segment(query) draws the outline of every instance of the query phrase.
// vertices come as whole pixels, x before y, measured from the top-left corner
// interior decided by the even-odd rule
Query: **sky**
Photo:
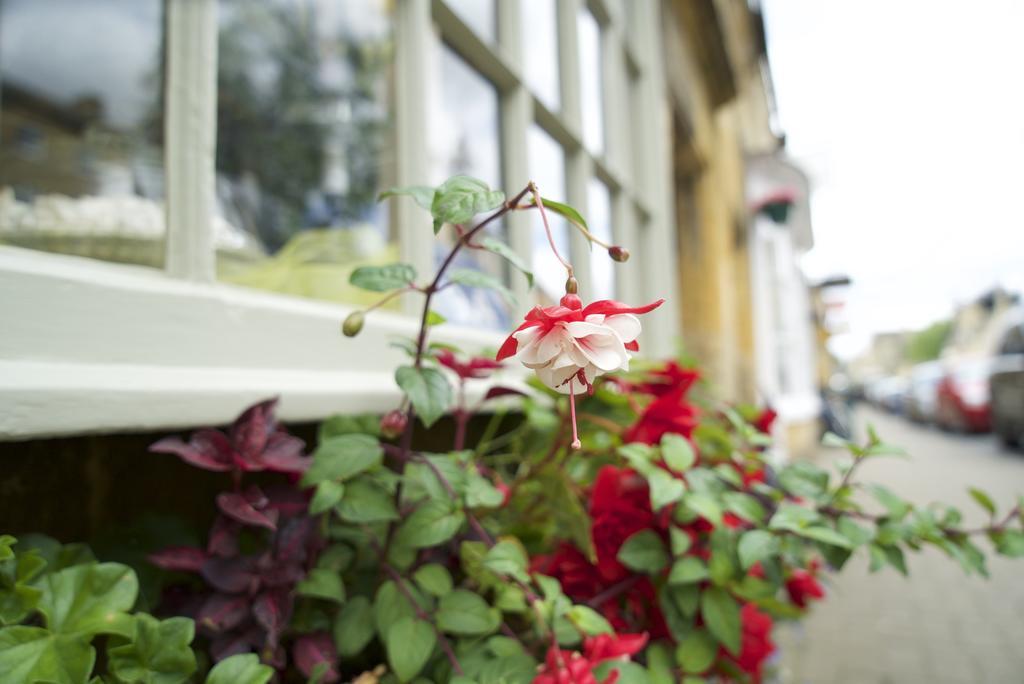
[[[845,310],[850,332],[832,339],[832,351],[848,359],[866,348],[875,332],[920,328],[950,315],[956,307],[996,285],[1024,291],[1024,0],[763,0],[770,60],[781,128],[786,136],[788,153],[809,173],[812,185],[811,206],[815,245],[802,264],[811,282],[837,274],[847,274],[854,283],[847,289]]]

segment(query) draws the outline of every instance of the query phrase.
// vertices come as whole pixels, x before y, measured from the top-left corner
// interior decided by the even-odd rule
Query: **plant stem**
[[[573,267],[559,253],[554,241],[547,217],[542,198],[536,185],[531,180],[527,189],[532,193],[535,204],[540,213],[548,240],[553,253],[565,268],[569,277],[573,277]]]
[[[438,643],[448,659],[454,671],[460,675],[465,674],[447,638],[430,617],[419,605],[405,583],[404,579],[397,570],[382,560],[382,565],[384,569],[394,582],[396,586],[413,608],[418,618],[431,625],[437,637]]]

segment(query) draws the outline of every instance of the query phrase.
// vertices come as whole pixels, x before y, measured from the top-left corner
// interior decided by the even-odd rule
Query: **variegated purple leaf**
[[[196,622],[199,627],[213,633],[222,633],[237,627],[250,616],[249,596],[245,595],[213,594],[205,601],[196,618]]]
[[[244,470],[260,470],[259,457],[264,450],[269,436],[275,431],[276,423],[273,415],[278,399],[274,398],[254,405],[245,410],[236,420],[230,429],[231,440],[236,450],[240,468]]]
[[[210,651],[214,661],[218,662],[236,654],[254,652],[263,642],[263,630],[254,625],[243,631],[227,633],[213,640],[210,645]]]
[[[268,437],[265,448],[262,453],[254,457],[255,461],[262,465],[265,469],[277,472],[294,473],[305,473],[313,459],[302,454],[306,443],[302,440],[282,432],[276,432]]]
[[[290,519],[282,527],[276,536],[276,544],[273,555],[279,560],[290,561],[301,564],[305,562],[309,546],[316,541],[316,520],[304,517]]]
[[[266,490],[267,504],[265,508],[278,511],[282,516],[289,517],[304,516],[308,508],[310,496],[292,486],[284,485],[270,485]]]
[[[275,531],[278,515],[277,511],[263,512],[257,509],[266,505],[267,499],[261,495],[257,497],[230,492],[224,492],[216,496],[216,501],[219,508],[224,514],[237,521],[247,525],[264,527]]]
[[[256,597],[252,605],[252,613],[257,623],[266,630],[266,646],[271,649],[276,649],[280,635],[290,619],[293,605],[293,598],[290,589],[276,589],[263,592]]]
[[[172,454],[177,456],[187,463],[196,467],[207,470],[221,472],[231,470],[233,466],[230,461],[221,460],[220,452],[203,450],[192,444],[187,444],[179,438],[170,437],[158,441],[149,447],[149,452],[156,453]]]
[[[252,558],[247,557],[231,558],[220,558],[215,557],[207,559],[201,569],[201,574],[208,583],[218,590],[227,593],[244,593],[254,591],[259,587],[259,579],[255,571],[255,564]]]
[[[225,515],[221,514],[217,516],[211,528],[207,544],[207,553],[224,558],[235,556],[239,553],[239,533],[241,529],[241,524]]]
[[[203,564],[207,560],[207,555],[202,549],[194,547],[179,546],[165,548],[148,556],[148,560],[156,566],[166,570],[190,572],[199,572]]]
[[[341,678],[336,666],[338,657],[331,635],[325,632],[317,633],[304,635],[298,638],[292,647],[292,654],[295,664],[302,674],[308,678],[312,676],[316,667],[326,663],[327,669],[322,672],[317,680],[317,684],[332,684]]]

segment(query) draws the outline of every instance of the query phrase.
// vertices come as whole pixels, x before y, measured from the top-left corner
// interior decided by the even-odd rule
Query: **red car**
[[[937,422],[941,427],[962,432],[987,432],[991,430],[991,408],[989,382],[991,363],[988,359],[976,359],[961,362],[939,382],[937,393]]]

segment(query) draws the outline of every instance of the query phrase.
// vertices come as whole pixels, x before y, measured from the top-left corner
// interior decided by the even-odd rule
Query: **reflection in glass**
[[[526,83],[542,102],[550,109],[557,110],[560,106],[560,84],[557,33],[557,17],[555,0],[521,0],[522,16],[521,20],[523,41],[522,50]]]
[[[469,175],[484,181],[493,188],[501,188],[499,97],[494,85],[473,69],[446,45],[442,45],[437,58],[437,76],[430,80],[439,84],[432,106],[429,140],[431,167],[431,183],[436,185],[456,174]],[[490,328],[506,328],[510,322],[509,310],[498,294],[492,290],[457,285],[444,289],[435,299],[436,309],[451,322]],[[456,257],[454,268],[469,268],[486,272],[504,282],[507,276],[503,259],[483,250],[463,250]],[[445,228],[441,240],[435,242],[435,262],[441,264],[454,242],[453,228]],[[496,237],[502,237],[503,228],[500,222],[488,226],[485,230]]]
[[[610,194],[606,185],[595,177],[588,182],[588,214],[586,218],[589,229],[597,238],[608,244],[615,244],[612,227]],[[593,291],[587,294],[594,299],[615,299],[615,262],[608,256],[607,251],[595,244],[590,257],[591,282]]]
[[[449,5],[454,12],[475,32],[483,39],[488,42],[495,43],[496,22],[495,17],[496,13],[495,0],[445,0],[445,4]]]
[[[601,64],[601,29],[596,19],[590,11],[584,8],[579,11],[577,24],[580,66],[580,83],[584,145],[594,153],[601,153],[604,145],[603,95],[603,74]]]
[[[0,243],[116,261],[159,266],[163,264],[164,236],[162,141],[162,96],[163,84],[161,0],[118,1],[114,0],[8,0],[0,3],[0,122]],[[218,241],[241,237],[218,234]]]
[[[542,196],[562,202],[565,198],[565,161],[563,148],[547,133],[534,123],[528,131],[527,144],[529,167]],[[558,301],[565,292],[566,271],[552,252],[538,211],[531,210],[532,223],[531,227],[532,263],[537,287],[535,291],[543,304],[550,304]],[[569,224],[558,215],[548,212],[548,218],[555,244],[562,257],[570,260]]]
[[[392,4],[387,0],[309,0],[299,3],[276,0],[220,0],[219,9],[217,180],[218,204],[224,220],[243,229],[261,244],[267,256],[242,260],[222,253],[218,263],[220,278],[236,283],[301,296],[359,304],[376,300],[378,296],[350,287],[347,278],[354,266],[397,261],[398,251],[387,203],[376,203],[378,191],[395,184],[392,108],[393,67]]]

